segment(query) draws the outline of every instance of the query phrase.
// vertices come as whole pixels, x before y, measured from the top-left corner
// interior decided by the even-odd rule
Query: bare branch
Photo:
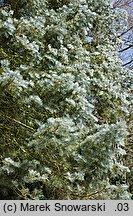
[[[114,1],[113,8],[116,8],[118,5],[119,7],[119,5],[122,1],[123,0],[119,0],[115,2]]]
[[[123,52],[131,48],[132,46],[133,48],[133,44],[130,44],[128,47],[124,48],[121,50],[119,50],[119,52]]]
[[[132,29],[133,29],[133,26],[131,26],[131,27],[119,35],[118,37],[120,37],[127,33],[128,32]]]
[[[133,60],[132,60],[124,64],[122,65],[125,66],[126,66],[132,63],[133,61]]]
[[[22,126],[35,132],[35,129],[19,121],[8,116],[5,117],[7,118],[18,124]]]
[[[132,3],[132,0],[122,1],[124,0],[117,0],[119,1],[115,1],[113,5],[114,10],[115,8],[120,7],[118,8],[125,6],[129,6],[130,3]]]

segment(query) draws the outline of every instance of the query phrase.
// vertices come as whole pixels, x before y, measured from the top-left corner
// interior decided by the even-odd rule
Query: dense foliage
[[[1,31],[0,38],[1,48],[0,91],[0,149],[1,153],[0,164],[0,195],[1,199],[131,199],[126,180],[126,175],[129,169],[123,165],[122,158],[125,153],[124,145],[127,133],[126,124],[126,119],[128,115],[129,100],[128,89],[125,84],[126,82],[126,74],[121,65],[117,50],[120,45],[121,41],[116,38],[116,33],[120,27],[119,18],[120,14],[116,14],[111,8],[111,3],[107,0],[53,0],[18,0],[5,0],[1,5],[0,11],[1,17]]]

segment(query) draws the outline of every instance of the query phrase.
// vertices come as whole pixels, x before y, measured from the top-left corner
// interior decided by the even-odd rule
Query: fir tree
[[[7,0],[1,6],[1,53],[0,92],[0,130],[1,136],[0,140],[1,158],[1,166],[0,170],[1,176],[1,197],[9,199],[9,192],[13,192],[11,199],[104,199],[129,199],[130,195],[127,191],[128,187],[126,183],[126,175],[128,168],[122,165],[121,157],[125,154],[124,145],[126,134],[126,125],[125,121],[128,114],[128,96],[123,86],[125,79],[125,74],[118,55],[119,40],[114,40],[119,25],[117,16],[111,9],[111,5],[109,1],[102,0],[98,1],[90,0],[69,0],[53,1],[47,0],[11,1]]]

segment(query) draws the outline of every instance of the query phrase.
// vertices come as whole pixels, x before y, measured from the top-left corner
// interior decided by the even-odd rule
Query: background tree
[[[126,70],[126,80],[125,85],[128,89],[129,87],[129,96],[131,99],[132,101],[132,95],[133,89],[131,81],[132,80],[133,58],[133,9],[132,11],[133,6],[133,2],[129,0],[123,0],[119,1],[114,1],[113,8],[118,11],[119,10],[124,10],[126,13],[126,19],[124,22],[124,27],[120,29],[119,38],[122,38],[123,42],[124,42],[121,48],[120,49],[120,55],[122,59],[123,63],[123,66],[129,70]],[[126,157],[125,164],[127,164],[130,169],[130,172],[127,177],[130,187],[131,194],[133,191],[133,186],[132,184],[133,180],[132,175],[133,177],[133,160],[132,156],[133,146],[133,137],[132,133],[133,129],[132,115],[133,115],[132,111],[132,107],[131,106],[130,113],[128,120],[128,132],[129,130],[128,138],[126,144],[126,149],[127,153]]]
[[[118,11],[122,11],[121,10],[125,11],[127,19],[125,20],[124,21],[124,28],[121,28],[119,37],[121,37],[124,43],[123,44],[120,50],[121,58],[122,58],[124,62],[123,66],[127,66],[130,68],[128,69],[133,69],[133,35],[133,14],[132,10],[133,6],[133,2],[130,0],[120,0],[118,1],[114,1],[113,8]]]
[[[118,55],[119,40],[114,40],[114,36],[118,30],[119,25],[117,15],[112,11],[109,1],[102,0],[97,2],[93,0],[87,1],[80,0],[66,1],[31,0],[27,1],[22,0],[18,2],[6,0],[1,6],[1,12],[2,22],[1,31],[1,58],[0,85],[1,96],[0,101],[1,108],[0,112],[1,152],[1,166],[0,170],[1,178],[0,182],[1,188],[1,197],[5,199],[105,199],[129,199],[130,195],[127,191],[128,187],[126,183],[126,174],[129,169],[122,164],[121,158],[125,153],[124,146],[126,134],[126,126],[125,121],[128,114],[128,95],[126,90],[123,86],[125,79],[125,73]]]

